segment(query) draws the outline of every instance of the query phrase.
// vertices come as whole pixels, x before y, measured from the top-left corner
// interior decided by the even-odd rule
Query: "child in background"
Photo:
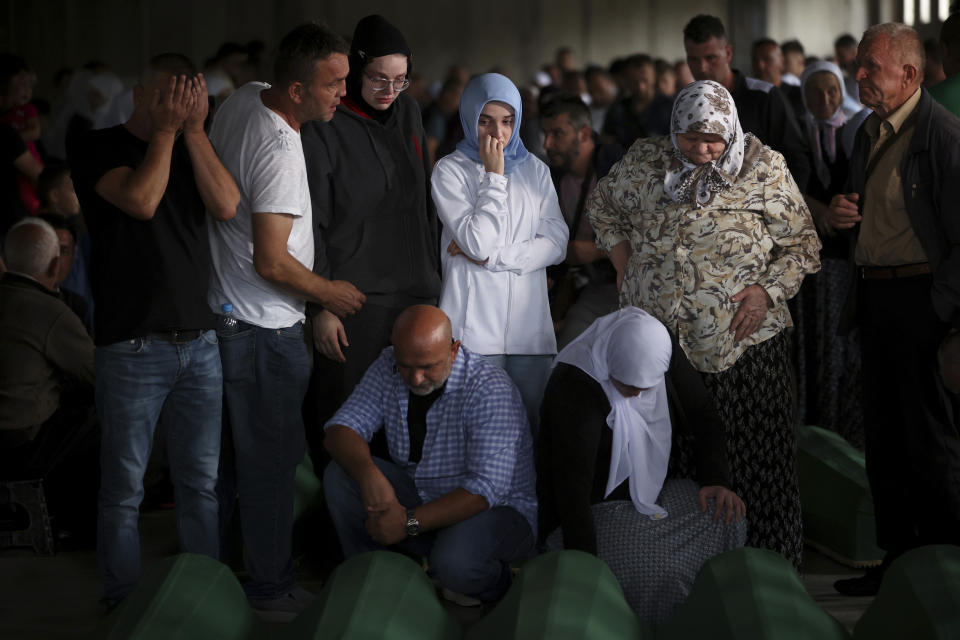
[[[1,54],[0,59],[0,121],[10,125],[19,133],[31,154],[42,164],[42,159],[35,142],[40,136],[40,125],[37,108],[30,102],[36,77],[22,58],[11,54]],[[18,186],[20,199],[28,213],[35,214],[40,206],[35,186],[25,175],[18,175]]]

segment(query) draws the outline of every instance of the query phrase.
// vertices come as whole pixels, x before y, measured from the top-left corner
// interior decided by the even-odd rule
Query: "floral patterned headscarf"
[[[671,120],[671,136],[674,147],[674,157],[668,167],[665,178],[665,190],[668,196],[676,202],[691,202],[696,206],[705,206],[713,200],[714,194],[734,184],[743,164],[745,147],[745,137],[739,121],[735,104],[731,95],[721,84],[708,80],[692,82],[680,92],[675,100]],[[696,166],[680,152],[676,135],[689,132],[721,134],[727,146],[719,159]]]

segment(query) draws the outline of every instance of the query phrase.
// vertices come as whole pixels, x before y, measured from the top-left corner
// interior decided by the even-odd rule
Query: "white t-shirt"
[[[208,302],[214,313],[221,313],[221,304],[232,303],[236,318],[267,329],[291,326],[304,319],[304,301],[270,283],[257,274],[253,264],[252,215],[280,213],[295,216],[287,245],[288,252],[308,269],[313,269],[314,251],[311,202],[300,135],[283,118],[263,104],[259,94],[270,85],[253,81],[237,90],[216,112],[210,131],[210,139],[220,158],[237,183],[242,195],[235,218],[227,222],[214,221],[208,224],[213,266]]]

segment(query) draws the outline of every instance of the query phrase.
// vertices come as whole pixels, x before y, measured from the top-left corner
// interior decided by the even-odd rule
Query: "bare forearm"
[[[287,246],[293,228],[294,216],[288,214],[254,213],[253,218],[253,261],[256,272],[263,278],[274,285],[291,293],[299,299],[320,304],[338,316],[344,317],[358,311],[365,300],[365,296],[350,283],[345,281],[330,281],[316,274],[298,261],[289,252]]]
[[[350,428],[339,425],[332,425],[325,433],[324,446],[333,460],[343,468],[349,476],[359,483],[377,469],[372,459],[368,443],[358,434]]]
[[[568,244],[565,261],[571,265],[575,265],[590,264],[606,257],[605,252],[597,247],[593,241],[589,240],[573,240]]]
[[[625,272],[631,253],[631,248],[628,240],[624,240],[611,248],[610,255],[610,259],[616,270],[619,274]]]
[[[20,132],[21,138],[26,142],[35,141],[40,138],[41,130],[39,119],[33,118],[28,121],[27,126]]]
[[[208,211],[215,219],[225,221],[234,218],[240,199],[240,192],[233,178],[221,162],[202,128],[197,131],[185,131],[184,136],[193,167],[196,184]]]
[[[143,163],[129,174],[122,187],[123,201],[118,206],[132,216],[144,219],[152,218],[166,190],[168,183],[175,133],[157,130],[152,134]]]
[[[255,243],[254,254],[254,265],[258,274],[272,284],[294,295],[299,299],[323,304],[327,297],[330,281],[316,274],[298,261],[291,255],[285,251],[267,257],[258,252]]]
[[[420,523],[422,531],[427,531],[447,527],[463,521],[488,509],[489,505],[486,499],[482,496],[471,493],[462,488],[458,488],[435,500],[419,506],[414,509],[415,515]]]
[[[20,173],[27,177],[32,185],[36,185],[39,177],[43,169],[42,165],[29,151],[25,151],[13,161],[14,166]]]

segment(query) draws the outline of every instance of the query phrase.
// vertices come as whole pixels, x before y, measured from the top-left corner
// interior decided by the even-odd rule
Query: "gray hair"
[[[4,245],[6,266],[11,271],[35,277],[45,275],[52,261],[59,256],[59,240],[56,232],[50,224],[38,218],[32,217],[27,217],[14,224],[7,233]]]
[[[860,44],[861,49],[868,42],[880,37],[888,38],[891,50],[898,55],[898,61],[902,64],[909,64],[917,69],[919,78],[918,84],[922,79],[925,62],[925,54],[922,40],[916,30],[904,24],[891,22],[871,26],[864,32]]]

